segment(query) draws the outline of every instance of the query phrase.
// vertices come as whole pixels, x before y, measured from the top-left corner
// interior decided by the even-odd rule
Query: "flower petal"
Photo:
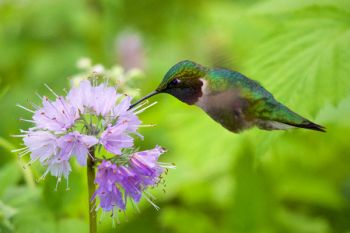
[[[23,138],[24,143],[28,148],[31,153],[31,160],[33,161],[37,159],[42,163],[43,162],[51,157],[55,154],[57,153],[57,139],[54,135],[47,131],[29,131],[27,135]]]
[[[128,135],[126,129],[127,129],[127,125],[123,124],[119,124],[119,125],[112,126],[108,126],[108,128],[101,134],[100,143],[103,144],[107,151],[108,151],[115,154],[120,154],[122,148],[129,148],[133,146],[133,138]]]

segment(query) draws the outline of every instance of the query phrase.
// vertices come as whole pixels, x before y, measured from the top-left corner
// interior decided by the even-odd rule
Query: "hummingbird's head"
[[[201,88],[203,84],[200,79],[206,74],[207,70],[208,69],[194,62],[188,60],[184,60],[176,64],[172,67],[169,70],[165,75],[162,81],[156,90],[157,92],[162,93],[167,93],[172,95],[181,101],[191,105],[197,102],[198,98],[202,96]]]
[[[156,90],[141,99],[131,106],[130,108],[132,108],[136,105],[154,95],[161,93],[167,93],[172,95],[181,101],[191,105],[196,103],[198,99],[202,96],[202,92],[201,88],[203,84],[200,78],[206,75],[208,69],[194,62],[188,60],[184,60],[179,62],[170,68],[159,85]]]

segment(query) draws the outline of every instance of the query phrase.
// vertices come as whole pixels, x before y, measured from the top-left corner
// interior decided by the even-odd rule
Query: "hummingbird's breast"
[[[213,119],[219,123],[224,127],[229,130],[235,132],[239,132],[245,129],[254,126],[253,121],[250,121],[248,117],[245,113],[249,106],[249,102],[240,96],[240,91],[235,88],[231,88],[227,90],[220,92],[214,92],[210,89],[206,80],[202,79],[200,80],[203,82],[202,89],[202,95],[195,104],[201,108]]]

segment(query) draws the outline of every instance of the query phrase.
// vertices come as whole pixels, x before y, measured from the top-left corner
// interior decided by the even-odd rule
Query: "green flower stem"
[[[90,233],[97,233],[97,229],[96,214],[95,205],[96,201],[91,199],[95,191],[96,187],[94,182],[95,178],[95,171],[94,167],[95,163],[94,159],[95,157],[94,149],[90,149],[90,156],[88,156],[87,161],[87,176],[88,190],[89,196],[88,194],[89,212],[89,225]]]

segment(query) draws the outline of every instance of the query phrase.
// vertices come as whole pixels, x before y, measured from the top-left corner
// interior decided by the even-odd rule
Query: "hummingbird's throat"
[[[181,82],[181,86],[177,87],[167,88],[163,90],[160,91],[156,90],[150,93],[139,100],[130,106],[128,110],[132,109],[133,108],[142,102],[151,97],[157,94],[162,93],[167,93],[172,95],[181,101],[186,103],[190,105],[196,104],[201,96],[203,95],[202,91],[202,87],[204,83],[204,80],[200,79],[192,79]]]
[[[163,91],[172,95],[181,101],[191,105],[195,104],[203,94],[202,91],[203,82],[199,79],[192,79],[190,80],[186,80],[184,84],[180,87],[176,88],[171,88]]]

